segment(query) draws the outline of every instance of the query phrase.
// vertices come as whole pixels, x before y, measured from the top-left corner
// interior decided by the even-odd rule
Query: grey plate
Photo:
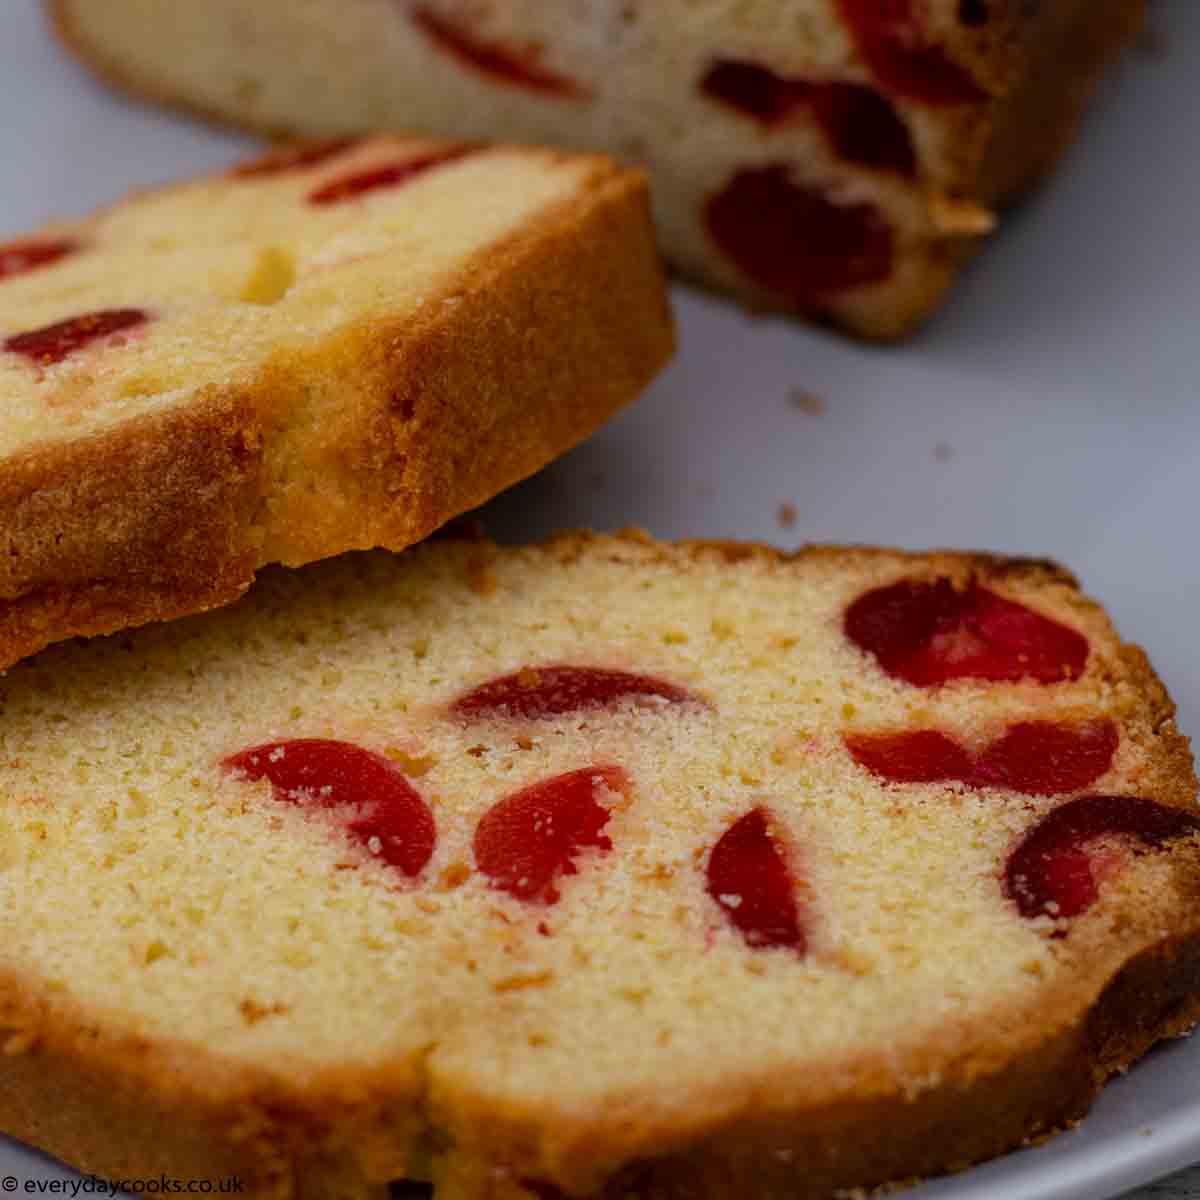
[[[900,349],[869,349],[782,321],[752,320],[723,303],[678,290],[683,348],[677,363],[647,396],[585,446],[488,507],[492,530],[516,540],[566,525],[615,527],[636,522],[663,536],[749,537],[790,545],[809,540],[959,546],[1054,556],[1069,565],[1106,604],[1124,633],[1145,645],[1179,704],[1185,733],[1200,726],[1200,561],[1193,544],[1200,499],[1200,407],[1197,396],[1200,167],[1196,165],[1200,4],[1163,0],[1155,17],[1166,51],[1134,53],[1107,88],[1079,147],[1050,186],[1017,215],[959,286],[951,307],[920,340]],[[93,86],[44,36],[33,0],[6,0],[0,55],[0,237],[49,217],[78,213],[131,187],[226,163],[245,143],[122,103]],[[906,1193],[917,1200],[1102,1200],[1200,1157],[1200,1039],[1161,1049],[1109,1089],[1081,1128],[1046,1145]],[[0,1138],[0,1172],[25,1180],[72,1177],[55,1165]]]

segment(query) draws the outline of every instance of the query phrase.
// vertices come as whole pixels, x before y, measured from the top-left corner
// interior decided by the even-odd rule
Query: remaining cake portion
[[[250,1194],[368,1196],[395,1178],[433,1178],[439,1200],[571,1196],[819,1197],[964,1166],[1079,1118],[1104,1078],[1198,1017],[1200,822],[1190,758],[1162,685],[1065,574],[1048,564],[963,555],[813,548],[788,558],[762,548],[575,536],[525,550],[442,540],[397,556],[350,556],[298,572],[268,572],[241,603],[218,613],[44,653],[0,682],[0,910],[7,914],[0,956],[0,1128],[104,1177],[241,1177]]]
[[[51,641],[194,611],[233,600],[265,562],[297,564],[353,548],[403,547],[562,454],[638,393],[670,353],[672,334],[642,178],[601,158],[425,138],[380,137],[296,146],[211,177],[135,195],[85,220],[0,243],[0,597],[0,668]]]
[[[261,0],[249,8],[236,0],[216,0],[184,10],[167,0],[50,0],[63,38],[94,68],[125,88],[255,130],[330,136],[384,125],[458,136],[512,136],[608,150],[650,166],[664,250],[681,270],[752,304],[833,320],[863,335],[889,337],[909,331],[936,307],[964,253],[995,224],[992,209],[1046,171],[1069,139],[1096,77],[1139,23],[1144,0],[776,0],[587,0],[551,5],[538,0]]]

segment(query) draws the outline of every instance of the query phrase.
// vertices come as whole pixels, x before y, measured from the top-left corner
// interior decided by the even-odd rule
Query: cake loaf
[[[1190,757],[1162,684],[1065,573],[1046,562],[824,547],[784,556],[762,548],[574,535],[523,550],[445,539],[396,555],[351,555],[291,572],[270,568],[239,604],[202,616],[47,651],[0,680],[0,1129],[105,1178],[239,1179],[249,1196],[381,1198],[389,1180],[431,1179],[439,1200],[540,1200],[560,1196],[817,1199],[963,1167],[1076,1121],[1106,1078],[1200,1016],[1200,818]]]
[[[662,246],[679,270],[758,307],[798,311],[876,338],[905,334],[937,307],[963,256],[994,224],[994,209],[1046,171],[1070,138],[1096,77],[1138,25],[1144,0],[649,0],[353,0],[260,0],[252,6],[230,0],[181,7],[166,0],[50,0],[61,35],[89,65],[128,90],[260,132],[329,136],[389,125],[460,136],[497,135],[606,150],[650,166]]]
[[[56,639],[108,631],[226,603],[241,593],[264,563],[298,564],[354,548],[403,547],[534,471],[592,432],[650,381],[671,350],[672,333],[642,178],[600,158],[471,143],[382,137],[304,145],[249,162],[220,175],[136,195],[78,223],[59,224],[0,246],[0,668]]]

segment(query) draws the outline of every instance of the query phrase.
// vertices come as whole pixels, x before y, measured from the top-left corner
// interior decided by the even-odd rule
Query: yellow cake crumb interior
[[[312,204],[307,197],[325,184],[447,151],[446,144],[423,139],[377,138],[360,142],[319,163],[268,175],[215,177],[143,193],[78,224],[49,227],[36,237],[67,240],[78,247],[57,261],[4,279],[0,291],[0,341],[100,310],[131,309],[147,313],[147,321],[114,343],[103,341],[47,366],[16,353],[0,353],[0,386],[6,401],[0,416],[0,455],[98,432],[145,414],[191,401],[206,388],[246,388],[266,370],[298,354],[312,354],[323,338],[346,328],[401,321],[427,302],[442,299],[445,284],[464,263],[575,193],[597,171],[597,160],[490,147],[437,164],[396,186],[378,187],[327,205]],[[280,424],[303,417],[303,396],[290,396],[296,412],[275,414]]]

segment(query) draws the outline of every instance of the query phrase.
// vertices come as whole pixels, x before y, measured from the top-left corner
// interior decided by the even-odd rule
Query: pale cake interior
[[[200,111],[232,118],[259,128],[332,135],[379,127],[417,129],[454,136],[505,136],[606,151],[652,168],[657,222],[671,260],[695,277],[768,305],[782,303],[721,250],[706,225],[705,204],[739,172],[782,165],[794,182],[840,206],[870,206],[895,241],[894,270],[885,278],[829,292],[825,307],[869,331],[895,333],[948,282],[954,240],[988,232],[988,214],[957,202],[972,197],[988,105],[932,105],[888,92],[859,54],[836,0],[598,0],[551,6],[542,1],[365,0],[349,5],[320,0],[246,6],[235,0],[213,0],[202,9],[184,12],[163,0],[122,0],[105,8],[71,3],[69,27],[80,42],[136,87],[167,97],[187,97]],[[833,143],[812,106],[801,104],[786,119],[767,124],[705,93],[702,83],[714,62],[748,63],[793,84],[855,84],[887,106],[915,158],[911,174],[849,157]],[[986,88],[1003,97],[1013,86],[1019,44],[1006,6],[982,30],[960,22],[957,0],[935,0],[922,6],[930,39],[970,65]],[[475,50],[495,50],[547,83],[521,83],[430,36],[430,19],[463,36]],[[165,46],[189,47],[166,70]]]
[[[0,456],[94,434],[149,413],[187,403],[210,388],[233,389],[254,386],[270,368],[315,355],[324,337],[349,329],[402,321],[427,303],[455,303],[451,284],[463,266],[579,192],[598,171],[598,160],[500,148],[482,148],[436,163],[393,186],[378,186],[332,203],[314,204],[308,198],[323,186],[398,164],[433,158],[454,148],[424,139],[372,138],[311,164],[264,175],[226,175],[145,192],[79,223],[50,227],[17,242],[66,240],[78,247],[55,262],[0,279],[0,342],[97,311],[130,309],[146,312],[147,321],[133,329],[92,343],[49,365],[12,350],[0,351]],[[290,394],[278,403],[295,409],[274,414],[280,425],[307,420],[303,394]]]

